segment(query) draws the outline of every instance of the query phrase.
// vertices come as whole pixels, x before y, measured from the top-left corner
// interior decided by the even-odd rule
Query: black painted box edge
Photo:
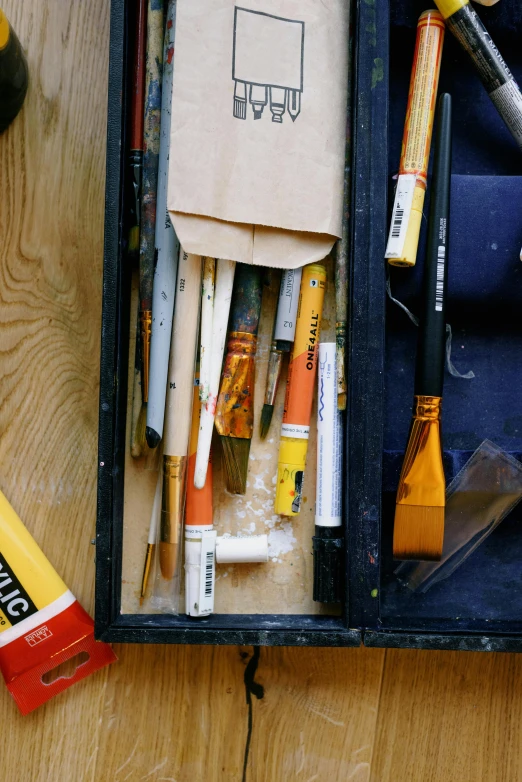
[[[95,632],[96,639],[109,642],[142,643],[237,644],[316,646],[360,646],[362,633],[351,621],[348,602],[343,617],[287,615],[216,615],[200,620],[152,614],[146,615],[121,615],[120,595],[123,523],[123,507],[114,486],[121,477],[121,449],[125,447],[124,424],[118,414],[127,391],[127,353],[124,342],[128,339],[127,310],[124,297],[129,295],[122,271],[124,261],[122,243],[126,99],[127,89],[126,15],[131,0],[111,0],[105,223],[100,386],[96,547]],[[354,551],[354,540],[347,536],[348,552]],[[349,562],[345,582],[349,583]]]

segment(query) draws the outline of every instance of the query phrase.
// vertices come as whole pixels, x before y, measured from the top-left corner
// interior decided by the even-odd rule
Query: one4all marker
[[[295,340],[289,367],[279,455],[275,505],[275,513],[286,516],[294,516],[300,513],[301,508],[304,473],[309,440],[310,422],[316,379],[320,330],[326,282],[326,268],[319,264],[311,264],[303,268],[297,316]]]

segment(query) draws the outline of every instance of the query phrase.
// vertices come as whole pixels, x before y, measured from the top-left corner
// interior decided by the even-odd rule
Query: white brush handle
[[[195,360],[198,333],[199,313],[201,297],[201,257],[185,253],[181,247],[179,261],[175,309],[173,322],[167,391],[164,439],[164,454],[171,456],[187,456],[190,430],[193,395]]]
[[[210,390],[210,380],[212,356],[212,342],[215,287],[215,268],[216,266],[214,258],[204,257],[203,262],[202,296],[201,319],[200,364],[199,398],[202,403],[206,403]]]
[[[236,262],[218,259],[215,279],[214,312],[212,334],[211,363],[208,398],[201,410],[194,480],[195,487],[201,489],[205,484],[209,458],[222,366],[227,334],[227,329],[230,310]]]

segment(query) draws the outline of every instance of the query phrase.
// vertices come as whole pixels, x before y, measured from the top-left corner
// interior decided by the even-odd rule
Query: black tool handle
[[[434,168],[430,207],[427,247],[423,284],[423,297],[416,370],[415,395],[442,397],[445,356],[445,307],[447,287],[451,169],[451,96],[446,93],[440,96],[438,103],[436,140],[434,156]]]

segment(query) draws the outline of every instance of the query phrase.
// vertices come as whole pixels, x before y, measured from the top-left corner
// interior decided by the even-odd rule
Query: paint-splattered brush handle
[[[157,187],[160,140],[162,72],[163,54],[164,13],[163,0],[149,0],[147,16],[147,36],[144,122],[141,221],[140,250],[140,307],[142,311],[151,309],[153,284]]]
[[[252,438],[255,371],[255,357],[262,296],[262,268],[237,263],[229,327],[229,336],[216,413],[216,427],[219,435],[247,439]]]
[[[236,269],[231,309],[229,332],[241,332],[257,336],[260,316],[263,282],[263,268],[259,267],[238,263]]]

